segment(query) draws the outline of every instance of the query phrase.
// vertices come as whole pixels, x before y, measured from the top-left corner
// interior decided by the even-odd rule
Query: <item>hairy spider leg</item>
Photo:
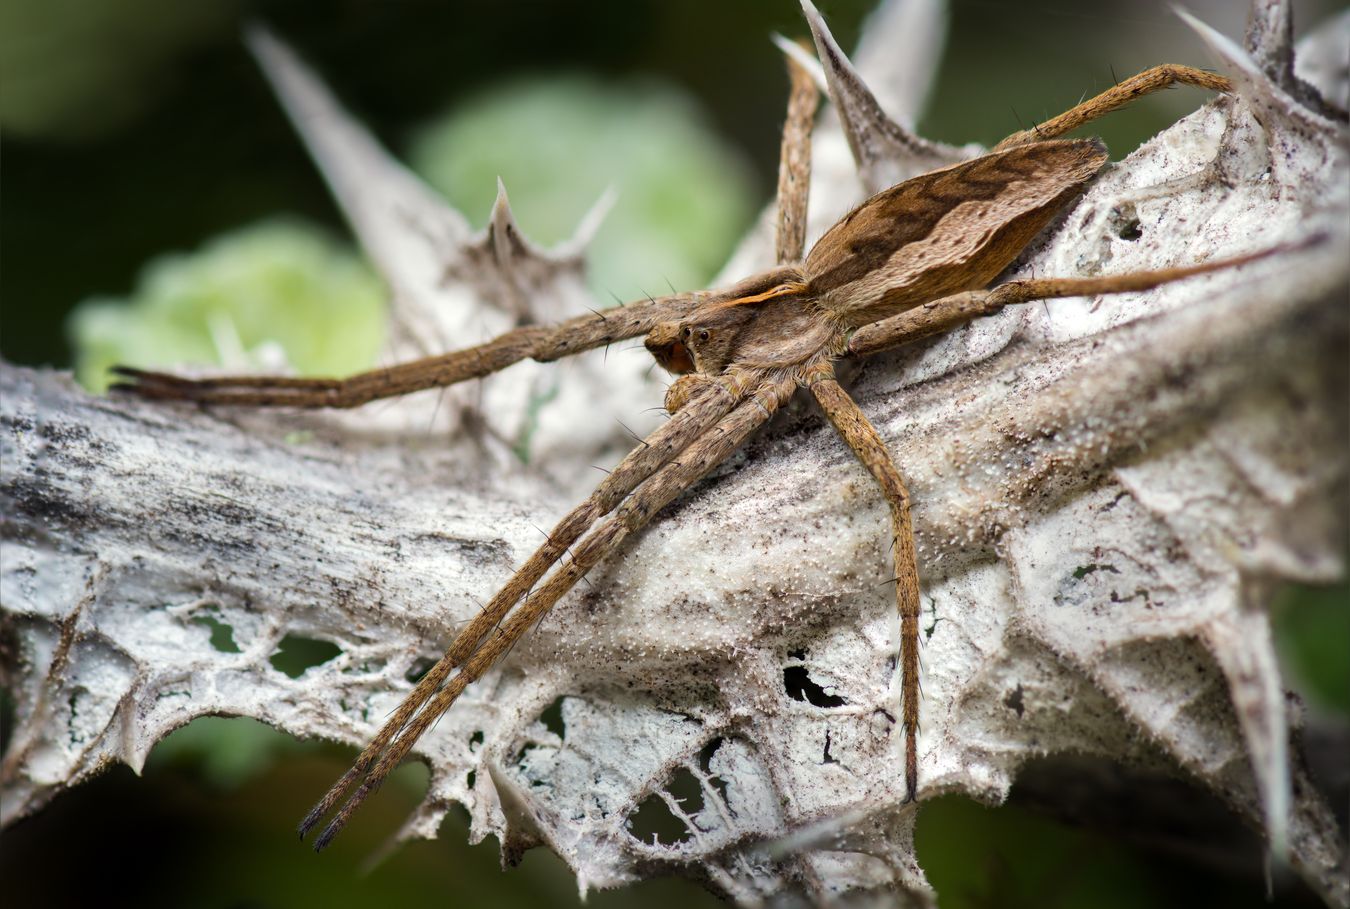
[[[442,686],[452,670],[466,661],[512,608],[596,521],[613,511],[634,489],[697,439],[732,409],[742,395],[736,383],[723,379],[704,386],[681,411],[643,440],[611,471],[586,500],[557,523],[541,545],[458,634],[438,661],[418,682],[346,772],[305,817],[298,828],[302,837],[337,804],[366,773],[424,703]]]
[[[917,793],[917,734],[919,723],[919,621],[920,608],[918,566],[910,514],[910,497],[905,484],[883,440],[863,412],[836,380],[833,367],[827,362],[810,374],[805,383],[836,431],[880,486],[890,512],[895,592],[900,621],[901,643],[902,716],[905,735],[905,776],[908,802],[915,800]]]
[[[764,377],[758,387],[725,416],[646,480],[575,548],[573,560],[561,565],[509,615],[498,633],[487,636],[456,673],[401,730],[316,840],[315,849],[322,849],[340,832],[356,809],[400,763],[423,733],[449,708],[469,684],[477,680],[504,655],[517,640],[536,624],[575,583],[633,532],[645,525],[659,510],[725,460],[790,397],[797,384],[792,378]]]
[[[777,193],[777,219],[775,239],[776,262],[780,265],[800,262],[804,256],[811,166],[811,136],[814,117],[819,101],[819,90],[813,78],[804,66],[791,57],[787,57],[790,86],[788,107],[782,135]]]
[[[368,371],[340,379],[263,376],[230,376],[193,379],[125,366],[113,366],[111,371],[129,381],[113,384],[112,391],[129,391],[148,399],[197,401],[201,403],[267,407],[288,406],[307,408],[351,408],[376,400],[487,376],[526,358],[547,362],[644,334],[660,322],[678,318],[707,295],[687,293],[646,299],[598,313],[589,313],[549,326],[524,326],[473,347]]]
[[[1083,278],[1043,278],[1007,282],[990,289],[960,293],[929,302],[857,329],[849,339],[846,354],[858,357],[868,356],[947,331],[981,316],[993,314],[1006,306],[1039,300],[1078,296],[1146,291],[1178,280],[1237,267],[1275,255],[1287,253],[1319,243],[1324,238],[1315,236],[1299,243],[1272,247],[1252,253],[1189,266]]]
[[[993,147],[990,151],[999,151],[1016,146],[1056,137],[1086,124],[1151,93],[1178,85],[1186,85],[1223,92],[1232,92],[1232,82],[1224,76],[1194,68],[1175,64],[1162,64],[1148,69],[1077,105],[1048,121],[1010,135]]]

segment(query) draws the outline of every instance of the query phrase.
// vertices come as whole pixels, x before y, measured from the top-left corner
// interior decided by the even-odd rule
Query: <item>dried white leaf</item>
[[[1341,836],[1328,809],[1288,759],[1289,717],[1262,606],[1271,583],[1338,577],[1347,488],[1346,343],[1350,184],[1343,123],[1302,105],[1232,44],[1209,36],[1241,94],[1209,103],[1114,166],[1018,266],[1017,274],[1105,274],[1201,261],[1322,235],[1322,242],[1250,266],[1138,294],[1031,304],[863,366],[855,394],[899,459],[916,503],[926,642],[920,773],[923,798],[950,791],[997,802],[1031,758],[1081,752],[1171,770],[1212,790],[1269,835],[1311,887],[1334,905],[1349,903]],[[917,806],[905,803],[886,511],[866,475],[811,412],[789,413],[716,476],[682,498],[558,606],[497,670],[471,688],[415,750],[432,769],[430,792],[404,834],[431,837],[451,801],[470,809],[472,837],[499,836],[507,856],[542,843],[567,860],[585,890],[667,873],[692,875],[742,904],[781,899],[934,901],[912,846]],[[466,477],[445,452],[360,440],[342,424],[305,446],[282,441],[294,422],[260,414],[239,426],[198,410],[86,398],[60,376],[6,367],[0,373],[1,604],[19,723],[2,767],[4,821],[13,821],[114,760],[139,768],[157,740],[200,714],[250,715],[296,735],[362,744],[410,686],[408,677],[539,542],[536,527],[567,506],[555,488],[528,476],[489,485]],[[371,215],[371,256],[422,262],[400,279],[433,297],[431,245],[385,223]],[[342,653],[293,680],[268,663],[287,634],[333,641]],[[675,817],[685,834],[668,843],[634,836],[632,818],[646,809]],[[823,166],[812,190],[847,208],[860,185]],[[593,400],[562,399],[553,407],[574,429],[597,421]],[[350,167],[389,168],[345,125],[330,140],[367,148]],[[452,215],[434,215],[458,256],[474,248]],[[205,618],[230,626],[239,653],[213,649]],[[494,262],[474,266],[517,279],[494,244]],[[560,701],[561,734],[540,718]],[[575,466],[574,453],[559,452],[549,466]],[[819,144],[843,138],[826,120]],[[1315,40],[1344,41],[1344,26]]]

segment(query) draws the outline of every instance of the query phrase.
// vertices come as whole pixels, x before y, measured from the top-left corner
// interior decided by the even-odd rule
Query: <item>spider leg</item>
[[[917,559],[911,521],[909,495],[903,480],[881,437],[862,411],[835,379],[833,368],[827,364],[808,379],[806,384],[837,432],[880,486],[890,510],[895,589],[901,629],[902,713],[905,736],[905,775],[908,802],[917,798],[917,733],[919,722],[919,631],[920,599]]]
[[[1013,281],[985,290],[964,292],[919,305],[896,315],[859,328],[850,338],[846,352],[855,356],[867,356],[936,334],[940,334],[977,317],[994,313],[1006,306],[1035,300],[1099,294],[1145,291],[1173,281],[1239,266],[1279,253],[1287,252],[1321,241],[1322,237],[1314,237],[1298,244],[1278,246],[1241,256],[1208,262],[1193,266],[1134,272],[1117,275],[1081,278],[1050,278]]]
[[[791,86],[786,119],[783,130],[777,191],[776,262],[780,265],[801,262],[804,256],[811,163],[811,137],[812,125],[819,98],[819,90],[809,72],[797,61],[788,56],[787,63]]]
[[[438,662],[423,676],[346,772],[305,817],[299,828],[302,837],[340,801],[365,774],[424,703],[441,687],[453,669],[467,660],[509,611],[596,521],[613,510],[633,490],[725,416],[742,395],[735,382],[711,380],[679,413],[656,430],[640,445],[631,451],[605,478],[586,500],[561,519],[546,536],[546,540],[459,632]]]
[[[365,372],[341,379],[258,376],[231,376],[194,379],[118,365],[111,370],[126,380],[112,386],[113,390],[128,391],[145,398],[195,401],[203,403],[254,406],[290,406],[308,408],[352,408],[374,400],[483,377],[525,359],[549,361],[647,333],[657,323],[678,318],[699,300],[698,294],[680,294],[646,299],[599,313],[579,316],[551,326],[525,326],[473,347]]]
[[[1150,93],[1182,84],[1223,92],[1231,92],[1233,85],[1227,78],[1210,72],[1176,64],[1163,64],[1149,69],[1115,85],[1094,97],[1043,123],[1010,135],[995,145],[992,151],[1000,151],[1011,147],[1053,138],[1075,129]]]
[[[752,431],[764,423],[792,392],[792,381],[767,382],[733,408],[724,406],[714,425],[698,424],[703,431],[680,450],[668,445],[660,467],[644,479],[620,505],[617,491],[612,514],[587,534],[573,550],[572,560],[558,566],[539,588],[530,593],[494,634],[487,633],[531,585],[521,580],[532,575],[536,581],[559,556],[547,557],[540,554],[561,549],[560,529],[567,525],[570,534],[582,519],[565,518],[551,538],[470,624],[477,627],[476,637],[467,629],[417,688],[425,692],[421,708],[404,709],[415,700],[413,694],[358,761],[300,825],[303,836],[361,780],[316,841],[315,849],[322,849],[339,832],[359,805],[406,756],[420,736],[449,708],[468,685],[479,678],[569,590],[576,582],[634,531],[646,524],[660,509],[732,454]],[[713,412],[700,406],[709,397],[700,395],[654,435],[677,423],[687,426],[695,422],[685,414]],[[653,442],[634,451],[630,458],[659,447]],[[456,664],[460,668],[453,678],[446,678]],[[436,684],[424,684],[436,672]]]

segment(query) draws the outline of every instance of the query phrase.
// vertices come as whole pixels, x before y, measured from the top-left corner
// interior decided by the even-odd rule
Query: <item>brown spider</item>
[[[906,486],[884,442],[835,377],[834,362],[894,348],[1012,305],[1038,299],[1146,290],[1170,281],[1248,263],[1275,250],[1188,267],[1104,277],[1031,279],[987,287],[1077,195],[1108,161],[1099,140],[1055,138],[1141,96],[1179,83],[1228,92],[1232,85],[1221,76],[1182,66],[1159,66],[1127,80],[1035,128],[1009,136],[983,156],[915,177],[870,197],[830,228],[803,258],[811,128],[819,93],[808,71],[794,60],[778,187],[777,266],[719,292],[673,294],[546,326],[524,326],[472,348],[338,379],[247,376],[191,379],[119,366],[120,388],[148,398],[235,405],[351,408],[382,398],[483,377],[526,358],[549,361],[640,335],[659,363],[680,377],[668,390],[664,404],[672,417],[622,460],[585,501],[560,520],[539,548],[456,637],[438,663],[423,677],[345,774],[301,822],[301,836],[338,809],[315,843],[320,850],[343,828],[353,812],[401,761],[423,733],[582,577],[672,500],[736,451],[800,386],[809,390],[841,437],[879,484],[890,510],[896,596],[901,626],[902,710],[908,799],[916,799],[919,680],[919,581]]]

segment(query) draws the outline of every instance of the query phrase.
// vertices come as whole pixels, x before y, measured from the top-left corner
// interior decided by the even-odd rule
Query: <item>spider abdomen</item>
[[[1013,261],[1027,244],[1076,196],[1107,161],[1107,151],[1098,139],[1034,142],[963,162],[895,185],[866,200],[827,231],[808,254],[804,267],[810,293],[843,325],[854,328],[943,296],[984,287]]]

